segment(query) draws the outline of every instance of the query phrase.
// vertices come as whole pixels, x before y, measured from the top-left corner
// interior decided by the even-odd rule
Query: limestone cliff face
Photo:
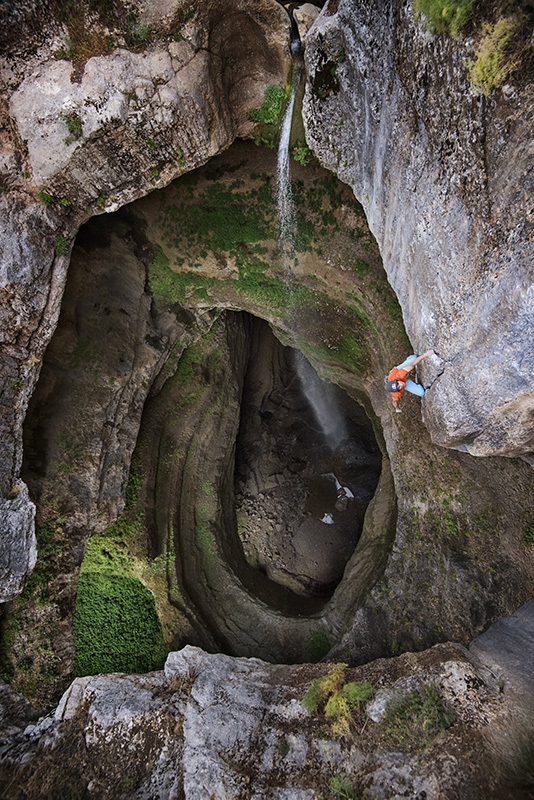
[[[88,215],[111,211],[205,162],[253,127],[245,116],[249,108],[260,106],[266,85],[284,80],[289,58],[289,19],[283,8],[273,1],[254,4],[253,14],[247,3],[204,2],[192,17],[179,1],[159,9],[158,39],[142,53],[119,48],[113,54],[93,57],[80,64],[54,58],[67,32],[40,3],[23,5],[9,4],[2,10],[5,31],[10,26],[14,38],[1,61],[0,90],[2,125],[0,136],[0,168],[3,190],[0,196],[1,372],[3,383],[0,399],[0,477],[4,551],[9,564],[11,548],[18,549],[21,536],[34,544],[32,506],[28,504],[24,525],[9,528],[11,502],[23,486],[19,479],[22,456],[22,421],[40,370],[41,359],[57,321],[67,271],[71,240]],[[31,547],[24,568],[17,556],[19,580],[12,580],[0,598],[4,602],[17,594],[32,563]],[[36,23],[44,28],[38,48],[29,48]],[[77,121],[75,134],[69,133],[68,119]],[[146,25],[155,22],[148,13]],[[127,450],[133,448],[135,432]]]
[[[421,22],[415,22],[411,2],[385,1],[377,3],[342,0],[327,5],[306,39],[306,60],[309,73],[304,111],[308,143],[323,162],[354,188],[379,244],[388,277],[400,301],[409,338],[418,351],[432,346],[438,355],[425,365],[424,383],[430,387],[423,404],[425,422],[435,443],[480,455],[499,454],[511,456],[530,453],[534,449],[532,389],[534,321],[532,217],[532,97],[530,87],[483,96],[470,88],[465,64],[471,55],[469,43],[425,32]]]

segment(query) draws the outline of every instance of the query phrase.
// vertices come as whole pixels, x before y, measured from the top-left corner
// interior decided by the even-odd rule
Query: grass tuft
[[[406,746],[413,743],[425,745],[429,740],[451,727],[456,718],[455,712],[443,703],[436,688],[430,685],[424,685],[395,700],[390,701],[387,707],[385,718],[388,726],[387,732],[395,742]]]
[[[475,4],[475,0],[415,0],[414,5],[415,10],[422,13],[428,21],[433,31],[437,33],[449,33],[454,37],[458,35],[460,28],[472,19]]]
[[[477,54],[477,58],[469,63],[470,78],[473,84],[482,90],[488,96],[494,87],[502,86],[517,67],[517,62],[511,54],[510,49],[519,26],[519,21],[513,17],[500,18],[495,24],[486,23],[483,27],[482,35]]]
[[[301,701],[304,708],[311,713],[323,714],[325,718],[332,723],[332,734],[339,738],[351,736],[356,724],[360,725],[364,714],[362,707],[376,692],[369,682],[345,682],[347,664],[340,663],[331,665],[329,672],[321,678],[313,682]]]

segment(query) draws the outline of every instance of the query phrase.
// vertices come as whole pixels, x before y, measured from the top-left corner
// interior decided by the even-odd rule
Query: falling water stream
[[[284,254],[285,266],[289,270],[289,255],[295,243],[296,220],[292,194],[290,174],[290,159],[289,148],[294,104],[297,89],[300,82],[301,70],[296,64],[293,90],[284,118],[281,130],[277,161],[277,184],[278,188],[277,199],[280,235],[280,239]]]
[[[295,98],[301,76],[301,68],[298,61],[295,65],[295,73],[293,91],[283,121],[277,159],[277,201],[279,221],[280,240],[283,251],[285,266],[289,274],[289,285],[292,285],[289,260],[294,251],[296,228],[296,217],[291,188],[290,161],[289,147]],[[325,441],[331,450],[335,451],[344,440],[348,438],[348,431],[343,416],[338,408],[332,386],[320,380],[316,372],[303,355],[297,351],[295,358],[295,368],[303,390],[310,404]]]

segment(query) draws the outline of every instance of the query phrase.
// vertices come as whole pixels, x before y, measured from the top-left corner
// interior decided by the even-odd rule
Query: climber
[[[420,385],[407,378],[407,374],[419,363],[428,356],[435,352],[431,349],[419,356],[411,355],[406,358],[404,362],[391,370],[385,380],[385,388],[390,393],[397,413],[402,413],[398,405],[399,400],[405,389],[409,392],[422,397],[425,393],[424,388]]]

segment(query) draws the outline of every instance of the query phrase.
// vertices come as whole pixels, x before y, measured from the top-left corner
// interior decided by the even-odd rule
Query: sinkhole
[[[134,578],[152,592],[167,645],[175,650],[189,642],[211,650],[287,663],[318,660],[337,641],[383,568],[394,535],[396,502],[389,464],[362,375],[382,374],[383,328],[389,341],[402,332],[400,313],[382,269],[378,250],[351,191],[319,166],[295,167],[296,235],[290,263],[281,263],[274,186],[275,154],[243,141],[196,171],[114,213],[92,218],[80,229],[72,255],[58,326],[49,346],[25,422],[24,477],[38,506],[39,535],[53,536],[53,569],[61,578],[61,618],[72,619],[80,564],[84,587],[95,585],[94,573],[127,579],[130,595]]]

